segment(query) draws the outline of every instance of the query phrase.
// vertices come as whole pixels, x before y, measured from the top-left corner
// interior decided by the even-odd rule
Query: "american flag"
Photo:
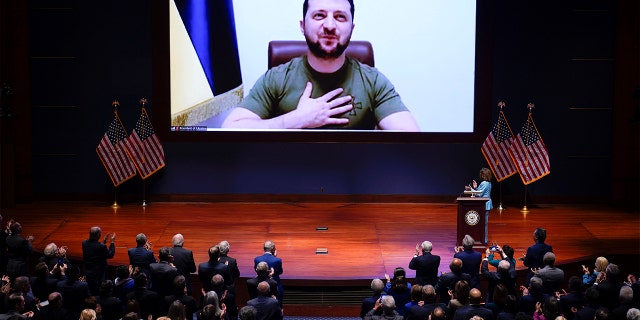
[[[142,106],[142,113],[136,124],[134,129],[124,142],[127,151],[134,161],[137,169],[143,179],[145,179],[165,166],[165,160],[163,148],[153,128],[145,108]]]
[[[126,137],[126,132],[116,111],[114,118],[110,124],[106,132],[103,136],[96,150],[98,155],[113,183],[116,187],[136,175],[136,167],[124,148],[123,141]]]
[[[529,113],[527,120],[519,133],[511,145],[509,152],[516,164],[522,180],[525,186],[549,174],[550,170],[549,154],[545,146],[532,118],[531,113]]]
[[[481,148],[481,150],[493,173],[497,181],[499,182],[515,174],[517,171],[515,164],[511,158],[508,151],[513,139],[513,133],[502,110],[501,110],[497,120],[488,136],[485,140]]]

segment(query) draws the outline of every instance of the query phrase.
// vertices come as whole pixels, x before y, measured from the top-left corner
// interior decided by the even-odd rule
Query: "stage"
[[[408,264],[415,252],[415,245],[425,240],[433,242],[433,254],[441,256],[440,272],[447,272],[456,241],[456,219],[457,205],[453,203],[200,203],[171,202],[140,204],[121,204],[119,208],[112,208],[109,203],[67,202],[41,202],[3,210],[4,220],[15,219],[23,224],[23,236],[31,235],[35,237],[33,245],[39,256],[47,243],[69,246],[68,256],[75,260],[81,260],[81,242],[88,237],[89,227],[99,225],[105,233],[116,232],[116,254],[109,265],[128,264],[127,248],[135,247],[135,235],[141,232],[146,234],[156,253],[163,246],[171,246],[171,237],[180,232],[186,237],[184,247],[193,250],[196,264],[207,261],[207,249],[222,240],[230,241],[231,247],[229,255],[237,259],[242,278],[254,278],[253,257],[262,254],[263,240],[270,239],[276,243],[278,256],[283,259],[283,280],[285,287],[322,286],[364,286],[365,292],[372,278],[383,278],[385,273],[392,274],[395,267],[404,267],[411,279],[416,273],[408,268]],[[570,205],[529,206],[529,213],[523,213],[519,207],[508,207],[501,211],[493,209],[489,221],[489,239],[501,245],[510,244],[515,250],[515,257],[521,257],[533,242],[532,233],[537,226],[547,228],[547,243],[552,244],[559,266],[586,260],[591,268],[596,256],[640,254],[640,220],[637,212],[626,212],[610,208]],[[565,275],[582,275],[581,270],[565,270]],[[521,270],[525,267],[518,261],[517,268]],[[625,261],[609,261],[620,264]]]

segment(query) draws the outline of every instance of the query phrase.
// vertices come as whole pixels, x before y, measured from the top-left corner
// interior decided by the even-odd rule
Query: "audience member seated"
[[[480,267],[482,259],[482,254],[479,252],[473,250],[473,246],[475,241],[470,235],[466,235],[462,240],[463,248],[455,247],[455,251],[454,258],[458,258],[462,260],[462,272],[468,274],[471,278],[469,283],[472,288],[479,288],[480,283],[480,279],[479,275],[480,271]]]
[[[444,273],[438,278],[438,282],[435,287],[436,293],[439,298],[439,302],[443,303],[447,305],[450,299],[449,291],[453,290],[456,283],[461,280],[470,281],[470,275],[466,273],[462,272],[463,262],[460,258],[453,258],[449,265],[450,272]]]
[[[386,281],[385,291],[387,294],[393,296],[396,307],[396,311],[403,317],[405,312],[404,307],[406,303],[410,302],[411,290],[411,284],[407,281],[406,277],[406,273],[405,269],[401,267],[394,268],[393,278],[390,278],[388,274],[385,274]]]
[[[438,270],[440,263],[440,256],[431,254],[433,246],[430,241],[425,241],[420,245],[416,245],[415,250],[415,254],[409,264],[409,269],[416,270],[416,275],[415,279],[417,284],[424,285],[428,284],[435,286],[438,279]]]
[[[376,303],[380,298],[385,289],[385,285],[383,281],[377,278],[372,280],[371,284],[372,296],[364,298],[361,305],[360,317],[364,319],[365,315],[374,307]]]

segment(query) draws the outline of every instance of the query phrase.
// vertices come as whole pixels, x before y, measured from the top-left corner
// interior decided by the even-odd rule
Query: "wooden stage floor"
[[[283,281],[312,280],[367,280],[389,274],[398,266],[406,268],[411,279],[416,274],[407,268],[416,244],[428,239],[434,244],[433,253],[442,257],[440,271],[447,272],[456,241],[456,205],[451,203],[178,203],[126,204],[116,209],[105,203],[47,202],[22,205],[3,211],[4,220],[15,219],[23,224],[23,235],[35,235],[34,248],[40,253],[49,242],[69,246],[69,257],[81,259],[81,241],[87,238],[90,226],[98,225],[105,232],[117,232],[116,254],[110,265],[128,264],[127,249],[135,246],[135,235],[141,232],[146,234],[155,252],[163,246],[171,246],[171,238],[176,232],[185,235],[185,247],[193,250],[196,264],[207,261],[207,249],[222,240],[228,240],[231,245],[230,256],[237,258],[242,278],[254,277],[253,258],[261,253],[264,239],[274,240],[284,265]],[[627,212],[605,207],[596,208],[583,206],[557,205],[531,208],[526,214],[514,207],[492,211],[489,224],[490,241],[511,245],[519,258],[532,243],[532,232],[537,227],[545,227],[548,233],[547,243],[552,244],[559,264],[569,263],[602,255],[640,254],[640,221],[638,212]],[[316,248],[327,248],[328,254],[316,254]],[[316,227],[328,227],[327,231],[316,231]],[[524,268],[519,262],[518,269]]]

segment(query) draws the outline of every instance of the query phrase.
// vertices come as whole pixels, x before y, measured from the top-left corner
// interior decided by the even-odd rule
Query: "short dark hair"
[[[239,312],[238,316],[240,320],[255,320],[257,317],[257,310],[252,306],[248,305],[243,307],[239,310]]]
[[[303,20],[306,16],[306,12],[307,14],[309,3],[308,5],[309,0],[304,0],[303,7]],[[352,0],[346,0],[349,2],[350,6],[350,11],[353,21],[354,16],[354,12],[355,10],[354,5],[354,1]]]
[[[546,239],[546,229],[539,227],[535,229],[534,234],[536,241],[541,243],[545,241]]]

